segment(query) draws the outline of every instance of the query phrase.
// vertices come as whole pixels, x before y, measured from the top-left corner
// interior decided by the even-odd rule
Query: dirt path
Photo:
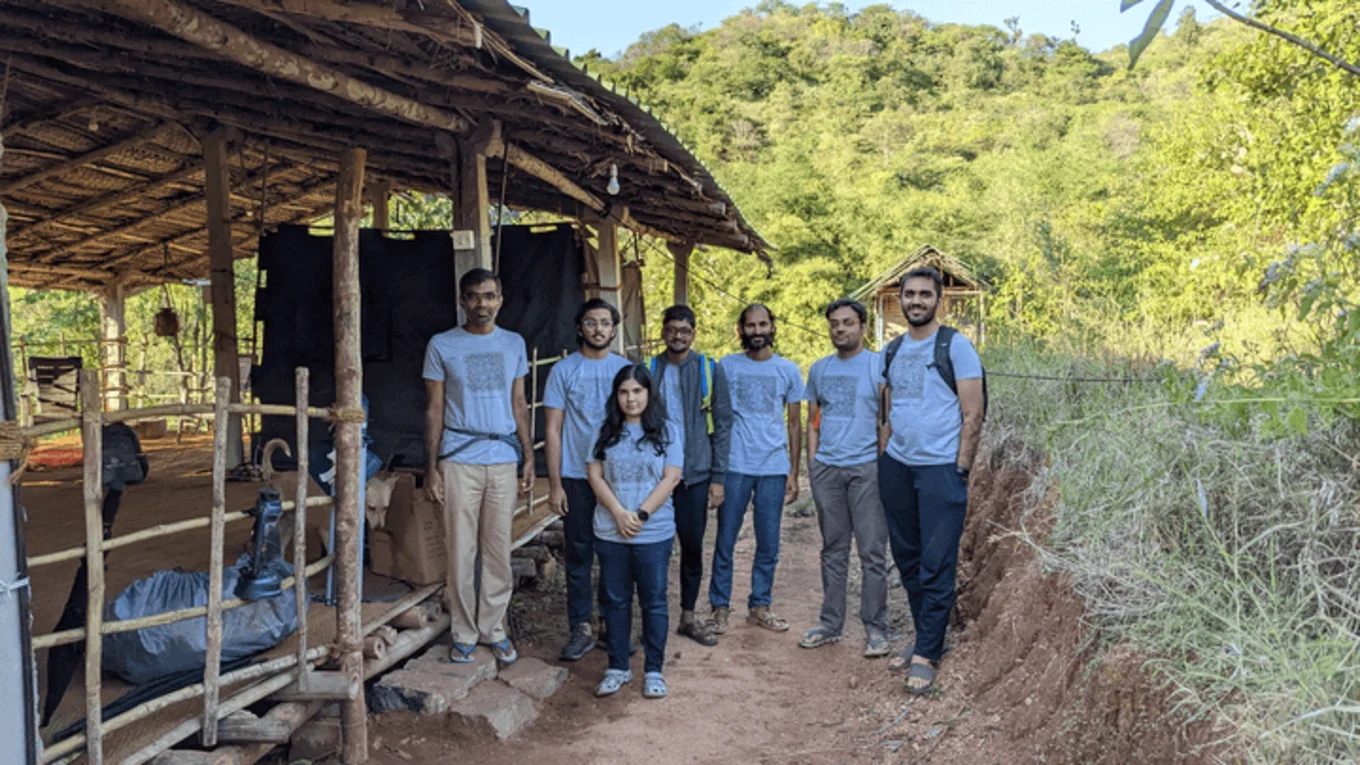
[[[1137,657],[1117,652],[1101,660],[1083,643],[1082,608],[1059,579],[1042,575],[1028,550],[1003,534],[1018,524],[1029,471],[1013,466],[981,470],[973,485],[969,524],[961,553],[960,604],[940,678],[941,695],[917,700],[907,695],[884,661],[862,659],[862,629],[852,623],[842,643],[811,652],[796,645],[800,632],[813,624],[820,604],[819,536],[815,518],[785,514],[774,608],[794,625],[789,633],[775,634],[745,624],[739,617],[719,647],[708,649],[673,635],[668,642],[666,673],[672,696],[661,702],[643,700],[638,683],[611,699],[595,700],[593,690],[606,664],[600,651],[573,665],[567,686],[546,704],[538,721],[511,742],[469,741],[442,729],[438,719],[397,712],[372,718],[369,732],[374,763],[397,765],[404,762],[513,764],[544,763],[967,763],[971,764],[1216,762],[1203,744],[1213,738],[1206,724],[1189,725],[1167,712],[1166,693],[1151,686]],[[564,595],[560,580],[546,592],[517,594],[511,620],[522,653],[553,661],[566,629]],[[736,604],[745,598],[754,543],[748,524],[737,546]],[[911,643],[911,628],[902,588],[889,593],[898,651]],[[851,613],[857,612],[858,572],[851,579]],[[679,608],[672,585],[672,623]],[[634,674],[640,676],[642,656],[634,658]]]

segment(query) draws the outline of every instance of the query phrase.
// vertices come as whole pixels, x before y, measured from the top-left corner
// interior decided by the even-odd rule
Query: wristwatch
[[[636,513],[641,522],[646,522],[650,516],[649,512],[640,508]]]
[[[957,474],[967,481],[969,477],[970,471],[969,469],[958,465],[955,465]]]

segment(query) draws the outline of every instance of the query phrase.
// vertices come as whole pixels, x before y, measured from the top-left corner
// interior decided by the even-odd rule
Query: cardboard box
[[[447,563],[442,506],[428,501],[415,487],[415,476],[408,473],[396,473],[396,480],[383,529],[370,532],[371,569],[376,573],[422,585],[442,582],[446,579]],[[390,544],[390,556],[379,548]]]

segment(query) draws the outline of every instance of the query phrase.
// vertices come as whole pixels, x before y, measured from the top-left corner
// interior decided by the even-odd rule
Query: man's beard
[[[581,337],[583,344],[594,350],[604,350],[609,348],[614,342],[614,338],[612,335],[600,344],[598,344],[588,336],[583,334]]]
[[[849,339],[842,342],[839,342],[834,339],[832,339],[833,345],[838,351],[850,351],[860,347],[863,339]]]
[[[906,312],[906,317],[909,324],[914,327],[921,327],[930,324],[936,317],[938,306],[930,308],[922,318],[913,318],[910,311]]]
[[[756,334],[748,335],[743,333],[741,337],[741,343],[744,350],[761,350],[765,348],[771,348],[774,343],[775,336],[774,332],[763,334]],[[754,341],[759,340],[764,341],[758,344]]]

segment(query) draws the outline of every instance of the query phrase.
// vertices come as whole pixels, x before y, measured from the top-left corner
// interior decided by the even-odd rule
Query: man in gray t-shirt
[[[738,329],[745,352],[724,357],[717,366],[727,382],[731,404],[731,432],[722,502],[718,511],[718,525],[709,590],[713,631],[721,636],[727,630],[730,613],[734,549],[748,504],[752,506],[756,548],[752,569],[748,623],[775,631],[786,631],[790,625],[771,611],[772,592],[778,555],[783,506],[797,499],[802,432],[801,403],[804,394],[801,372],[794,363],[774,353],[775,317],[765,305],[751,304],[740,313]]]
[[[513,590],[511,526],[519,494],[532,490],[533,468],[520,470],[526,455],[532,455],[525,384],[528,365],[523,337],[494,325],[502,300],[500,280],[487,269],[472,269],[460,280],[460,302],[467,318],[464,325],[434,336],[428,343],[423,372],[428,398],[425,417],[426,495],[443,506],[446,549],[448,555],[446,597],[450,605],[453,646],[449,656],[454,663],[471,663],[477,643],[488,643],[501,663],[512,663],[517,656],[502,624]],[[480,593],[476,587],[478,554],[482,559]]]
[[[846,609],[848,572],[852,537],[858,549],[862,576],[860,617],[866,633],[865,657],[884,657],[890,650],[887,634],[887,529],[878,492],[879,404],[882,387],[879,355],[862,347],[868,310],[858,301],[843,299],[833,302],[825,311],[836,353],[818,360],[810,369],[806,388],[810,414],[807,432],[809,476],[823,542],[821,552],[823,599],[818,625],[807,631],[799,642],[803,648],[814,648],[838,642],[842,638]]]
[[[592,606],[592,584],[592,566],[594,559],[594,514],[597,501],[587,479],[587,462],[598,438],[616,373],[630,364],[627,359],[610,352],[617,330],[620,315],[614,306],[597,297],[583,303],[576,317],[580,350],[553,365],[544,391],[545,421],[545,447],[549,484],[549,507],[564,518],[567,601],[570,635],[558,658],[571,662],[582,658],[598,641],[591,628]]]
[[[968,478],[979,444],[984,411],[983,372],[978,354],[966,337],[940,324],[936,317],[942,291],[942,277],[935,268],[921,267],[906,273],[899,286],[900,303],[910,331],[884,349],[882,374],[890,395],[886,396],[888,443],[879,465],[879,487],[887,521],[892,552],[907,593],[915,625],[915,645],[908,655],[894,661],[908,666],[907,689],[914,694],[927,693],[934,685],[936,668],[943,654],[945,631],[954,602],[957,555],[967,504]],[[951,369],[955,388],[951,388],[945,374]],[[938,353],[948,353],[944,369]]]

